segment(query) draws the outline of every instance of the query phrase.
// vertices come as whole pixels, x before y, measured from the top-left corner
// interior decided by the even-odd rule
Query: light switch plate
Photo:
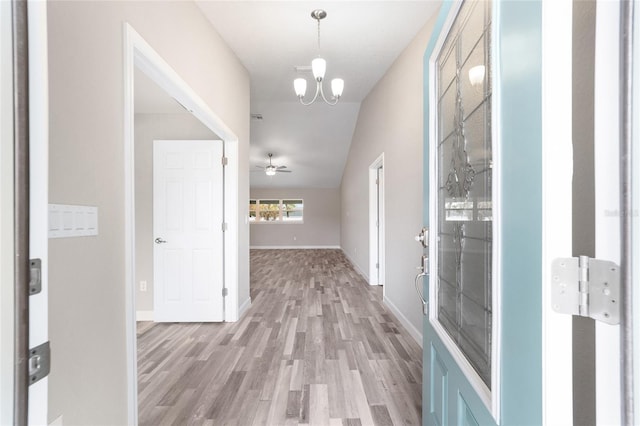
[[[48,226],[49,234],[49,238],[62,238],[88,236],[94,236],[98,235],[98,208],[93,206],[66,205],[56,204],[49,204]]]

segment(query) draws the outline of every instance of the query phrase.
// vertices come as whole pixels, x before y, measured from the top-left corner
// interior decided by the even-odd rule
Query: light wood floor
[[[246,425],[384,425],[421,424],[422,353],[420,348],[382,304],[382,288],[368,286],[339,250],[251,250],[251,308],[238,323],[138,323],[139,421],[141,425],[227,424]]]

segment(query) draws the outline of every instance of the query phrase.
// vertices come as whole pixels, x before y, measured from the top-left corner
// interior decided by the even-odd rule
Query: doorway
[[[239,316],[238,301],[238,195],[238,138],[226,125],[136,31],[128,24],[124,24],[125,51],[124,66],[124,83],[125,115],[124,119],[125,139],[124,147],[125,157],[124,179],[125,185],[125,245],[124,249],[125,261],[127,356],[128,398],[128,424],[137,424],[138,412],[137,378],[136,305],[136,230],[135,163],[134,76],[136,68],[140,70],[220,139],[223,145],[225,174],[222,191],[224,202],[221,227],[224,231],[223,236],[223,281],[225,321],[237,321]]]
[[[369,166],[369,250],[370,254],[369,259],[369,284],[383,286],[385,277],[385,232],[384,177],[384,152]]]

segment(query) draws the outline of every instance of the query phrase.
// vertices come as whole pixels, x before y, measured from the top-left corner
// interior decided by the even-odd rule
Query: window
[[[302,199],[254,199],[249,201],[249,219],[251,223],[303,223],[303,206],[304,204]]]

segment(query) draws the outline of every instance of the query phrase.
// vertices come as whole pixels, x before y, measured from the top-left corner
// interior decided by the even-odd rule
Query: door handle
[[[167,242],[167,241],[159,237],[154,240],[156,244],[168,243]]]
[[[421,278],[428,276],[428,257],[425,255],[423,255],[421,261],[422,259],[421,271],[415,278],[415,288],[417,292],[420,297],[422,304],[423,315],[427,316],[428,312],[428,303],[425,299],[423,293],[421,284]]]
[[[426,300],[424,298],[423,293],[420,287],[421,279],[422,278],[428,275],[427,273],[421,272],[415,278],[415,287],[417,292],[420,297],[422,303],[422,307],[423,315],[427,316],[428,312],[428,304]]]

